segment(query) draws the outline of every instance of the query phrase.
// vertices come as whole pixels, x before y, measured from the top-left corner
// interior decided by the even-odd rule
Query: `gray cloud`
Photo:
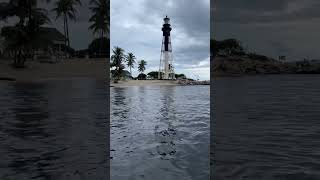
[[[218,0],[212,5],[216,6],[214,16],[216,22],[245,23],[243,24],[252,23],[258,23],[279,22],[283,22],[301,20],[307,20],[311,18],[320,18],[319,6],[320,8],[320,2],[315,0],[307,0],[303,1],[293,0],[272,0],[266,1],[236,0]]]
[[[211,4],[211,14],[212,18],[211,25],[211,35],[217,39],[236,38],[242,41],[249,50],[277,58],[280,55],[286,55],[292,60],[298,60],[305,57],[314,58],[320,58],[320,54],[316,50],[317,45],[320,40],[320,36],[316,35],[320,28],[319,20],[320,18],[320,2],[316,0],[307,0],[303,1],[295,0],[271,0],[267,1],[231,0],[217,0]]]
[[[94,39],[94,35],[93,34],[88,28],[90,26],[89,22],[88,22],[91,15],[92,14],[89,8],[90,7],[89,2],[89,0],[81,0],[82,6],[76,6],[77,13],[76,16],[76,21],[70,21],[69,24],[69,31],[71,42],[71,46],[76,49],[83,49],[87,48],[89,43]],[[44,8],[48,10],[51,21],[51,25],[50,23],[49,26],[52,26],[60,30],[60,32],[63,32],[63,22],[61,18],[56,20],[56,14],[52,10],[54,7],[57,0],[53,0],[49,3],[45,3],[40,1],[40,7]]]
[[[111,47],[115,46],[119,46],[123,48],[128,52],[133,52],[138,58],[147,60],[148,64],[147,69],[157,70],[159,65],[161,42],[162,34],[161,29],[164,16],[167,15],[171,18],[171,23],[173,28],[171,36],[174,56],[174,60],[176,65],[175,69],[186,73],[182,65],[189,65],[194,68],[197,66],[191,66],[192,65],[196,65],[201,61],[206,60],[209,55],[210,21],[210,5],[209,0],[200,0],[196,1],[188,0],[166,0],[160,1],[138,0],[134,1],[126,0],[117,1],[113,0],[111,2]],[[207,70],[208,76],[201,74],[202,78],[209,79],[209,69]],[[197,73],[195,69],[193,73]]]

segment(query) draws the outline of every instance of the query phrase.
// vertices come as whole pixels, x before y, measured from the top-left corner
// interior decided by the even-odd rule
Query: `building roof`
[[[65,37],[62,33],[55,28],[47,27],[40,27],[39,32],[37,32],[37,36],[41,38],[40,39],[49,41],[53,42],[51,41],[65,41],[66,38]],[[9,30],[12,29],[16,29],[16,27],[14,26],[8,26],[6,27],[2,27],[7,29]]]
[[[45,27],[41,27],[39,31],[40,31],[39,34],[46,39],[52,41],[65,41],[66,38],[65,37],[62,33],[55,28]]]

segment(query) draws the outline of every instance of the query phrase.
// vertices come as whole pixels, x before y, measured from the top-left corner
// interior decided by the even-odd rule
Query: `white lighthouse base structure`
[[[158,78],[159,76],[159,79],[167,80],[169,79],[174,80],[175,78],[174,68],[173,63],[173,59],[172,52],[170,51],[166,51],[162,50],[161,53],[160,64]]]

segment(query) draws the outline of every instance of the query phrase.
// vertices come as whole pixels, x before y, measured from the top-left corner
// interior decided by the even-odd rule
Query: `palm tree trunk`
[[[68,23],[68,19],[66,16],[66,25],[67,37],[68,47],[70,47],[70,43],[69,34]]]
[[[67,54],[66,49],[67,43],[67,39],[66,26],[66,14],[64,14],[64,30],[65,42],[65,46],[64,50],[65,58]]]
[[[102,57],[102,53],[103,39],[103,30],[101,30],[100,35],[100,57]]]

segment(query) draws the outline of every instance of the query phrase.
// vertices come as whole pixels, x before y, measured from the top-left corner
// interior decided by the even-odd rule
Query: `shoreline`
[[[277,75],[300,74],[320,74],[320,62],[304,61],[289,62],[289,61],[285,62],[272,59],[260,60],[262,59],[254,59],[247,57],[236,56],[222,57],[218,56],[216,57],[210,57],[214,59],[212,59],[213,66],[212,68],[214,77],[231,77],[265,75]]]
[[[177,86],[179,85],[178,81],[166,80],[128,80],[126,81],[120,81],[117,83],[113,83],[115,82],[110,81],[110,87],[126,87],[143,86]]]
[[[35,61],[26,61],[26,68],[13,68],[10,64],[12,61],[2,59],[0,62],[0,81],[28,82],[43,81],[47,80],[64,79],[84,78],[88,78],[100,80],[106,80],[107,66],[107,59],[66,59],[61,62],[53,63],[43,63]]]
[[[206,85],[210,85],[210,82],[208,81],[191,81],[173,80],[129,80],[125,81],[120,81],[117,83],[110,81],[110,87],[127,87],[144,86],[183,86]]]
[[[215,75],[214,74],[213,79],[228,78],[234,78],[251,77],[260,77],[277,76],[289,76],[287,75],[294,76],[305,76],[316,75],[320,76],[320,72],[319,74],[317,73],[314,74],[310,73],[273,73],[275,74],[270,73],[268,74],[229,74],[219,75]]]

